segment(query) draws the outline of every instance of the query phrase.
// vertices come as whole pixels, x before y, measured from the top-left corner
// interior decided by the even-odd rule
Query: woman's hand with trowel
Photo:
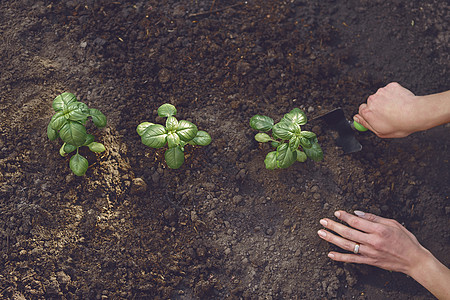
[[[358,114],[354,116],[354,121],[374,132],[378,136],[382,138],[398,138],[407,136],[412,133],[450,122],[450,91],[426,96],[417,96],[397,83],[389,83],[388,85],[380,89],[374,94],[368,97],[367,102],[360,105]]]

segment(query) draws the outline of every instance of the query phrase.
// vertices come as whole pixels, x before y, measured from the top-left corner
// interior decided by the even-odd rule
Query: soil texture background
[[[370,133],[356,134],[364,150],[347,156],[336,146],[334,133],[313,118],[341,106],[350,120],[369,95],[393,80],[420,95],[449,89],[450,35],[448,3],[439,0],[349,1],[247,0],[120,1],[92,0],[41,1],[19,0],[0,2],[0,299],[429,299],[434,297],[409,277],[368,266],[332,262],[325,254],[336,248],[317,237],[320,217],[332,217],[334,210],[362,210],[398,220],[417,236],[420,242],[448,267],[450,263],[450,205],[449,126],[442,126],[401,139],[383,140]],[[85,177],[74,176],[68,166],[69,157],[59,156],[60,141],[49,141],[46,134],[54,97],[65,91],[74,93],[80,101],[106,114],[109,124],[103,129],[88,128],[106,147],[106,152],[88,157],[90,165]],[[255,131],[248,124],[254,114],[268,115],[277,121],[295,106],[304,110],[310,120],[306,128],[317,133],[324,153],[324,161],[297,163],[285,170],[266,171],[263,160],[270,149],[254,140]],[[143,146],[135,128],[142,121],[162,123],[155,110],[164,102],[177,106],[179,118],[189,120],[212,135],[212,143],[205,147],[187,147],[185,164],[178,170],[167,169],[162,151]]]

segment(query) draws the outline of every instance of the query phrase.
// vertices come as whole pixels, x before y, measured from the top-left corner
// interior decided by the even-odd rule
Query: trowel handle
[[[369,130],[362,125],[355,121],[353,121],[354,128],[359,131],[362,132]]]

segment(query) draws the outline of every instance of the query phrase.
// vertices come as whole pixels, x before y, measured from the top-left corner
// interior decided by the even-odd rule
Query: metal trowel
[[[355,137],[354,131],[367,131],[367,129],[360,124],[355,121],[351,121],[347,120],[342,109],[343,108],[337,108],[325,114],[313,119],[319,119],[324,120],[329,127],[333,130],[337,131],[338,135],[336,142],[338,146],[342,147],[344,154],[348,154],[356,152],[362,150],[362,146]]]

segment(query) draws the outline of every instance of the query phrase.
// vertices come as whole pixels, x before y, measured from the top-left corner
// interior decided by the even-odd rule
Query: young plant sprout
[[[168,104],[164,104],[159,107],[157,112],[160,117],[167,117],[165,126],[148,122],[144,122],[138,125],[136,130],[141,137],[142,143],[147,146],[154,148],[161,148],[167,145],[168,147],[164,154],[166,163],[170,169],[178,169],[184,162],[184,147],[188,144],[193,145],[208,146],[211,142],[211,137],[207,132],[198,130],[196,125],[188,121],[184,120],[179,121],[174,117],[177,112],[175,106]]]
[[[90,109],[85,103],[78,102],[74,94],[65,92],[55,98],[52,106],[56,113],[52,117],[47,128],[47,135],[50,140],[54,140],[60,137],[64,143],[60,149],[60,155],[63,157],[76,150],[76,154],[71,157],[69,165],[74,174],[78,176],[83,176],[86,172],[88,168],[88,163],[87,159],[78,153],[79,148],[86,145],[93,152],[102,152],[106,150],[102,143],[94,142],[94,136],[87,133],[85,125],[89,116],[95,125],[99,128],[106,126],[106,117],[97,109]]]
[[[263,143],[270,142],[272,146],[276,148],[276,151],[269,152],[264,160],[266,168],[272,170],[279,168],[286,168],[292,165],[295,161],[304,162],[308,158],[317,161],[323,160],[323,152],[318,142],[316,134],[310,131],[301,130],[301,126],[307,124],[307,118],[305,113],[298,108],[294,108],[281,119],[278,123],[274,124],[274,120],[270,117],[259,115],[254,115],[250,120],[250,126],[254,129],[262,132],[255,135],[256,140]],[[272,136],[266,133],[272,130]]]

